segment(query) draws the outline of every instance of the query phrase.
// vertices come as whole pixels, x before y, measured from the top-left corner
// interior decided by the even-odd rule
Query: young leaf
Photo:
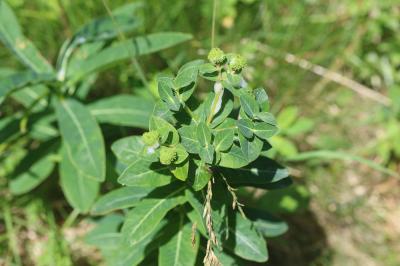
[[[160,98],[164,101],[171,111],[178,111],[180,108],[181,103],[180,103],[179,99],[174,91],[173,82],[172,78],[168,77],[162,77],[158,78],[158,90]]]
[[[172,179],[173,178],[169,172],[169,167],[142,156],[140,156],[125,169],[118,179],[118,182],[123,185],[129,186],[148,187],[154,187],[163,186],[171,183]]]
[[[198,67],[200,67],[196,64],[192,64],[192,65],[184,67],[179,71],[177,75],[173,81],[173,84],[176,89],[179,89],[188,86],[192,83],[196,83],[198,72]]]
[[[91,114],[101,123],[107,123],[115,125],[136,127],[145,129],[148,128],[148,122],[150,118],[152,112],[154,108],[154,103],[148,100],[141,98],[129,95],[118,95],[116,96],[110,97],[96,101],[96,102],[89,104],[89,109]]]
[[[174,224],[175,230],[177,230],[176,234],[160,247],[159,252],[158,261],[158,265],[163,266],[168,266],[195,265],[199,243],[199,237],[197,232],[194,233],[195,240],[194,245],[191,240],[193,236],[192,235],[192,229],[190,223],[185,223],[183,214],[178,221],[180,222]]]
[[[160,135],[161,141],[161,143],[171,144],[169,145],[175,145],[179,143],[179,135],[177,131],[174,126],[173,126],[169,123],[160,117],[152,116],[150,121],[149,128],[152,132],[153,131],[157,130]]]
[[[172,166],[171,171],[176,178],[182,181],[184,181],[188,178],[189,170],[189,162],[188,160],[184,162],[183,162],[178,165],[176,165]]]
[[[100,183],[94,180],[90,179],[83,175],[76,169],[72,162],[70,157],[67,152],[64,146],[61,155],[61,159],[59,171],[60,171],[60,184],[64,194],[67,200],[71,206],[81,212],[85,213],[89,211],[97,196],[100,188]]]
[[[172,186],[165,187],[153,191],[147,198],[142,200],[141,204],[128,213],[122,228],[122,232],[132,246],[139,243],[147,238],[157,227],[157,226],[167,213],[171,209],[185,202],[185,196],[178,195],[185,189],[181,186],[172,185]]]
[[[26,39],[22,32],[19,24],[14,13],[6,1],[2,0],[0,3],[0,41],[8,48],[14,52],[17,57],[21,60],[21,62],[27,66],[33,71],[37,73],[49,73],[53,72],[51,65],[46,61],[33,44],[30,40]]]
[[[59,126],[64,145],[73,165],[80,173],[97,181],[103,181],[105,178],[105,151],[104,142],[100,128],[93,116],[90,113],[81,103],[73,99],[68,99],[64,100],[56,101],[56,113]]]
[[[111,191],[107,194],[103,195],[96,201],[91,210],[91,215],[102,215],[115,210],[124,209],[136,206],[139,202],[151,192],[152,188],[138,187],[123,187]]]
[[[269,108],[269,103],[268,99],[269,99],[267,94],[265,90],[262,88],[257,88],[255,89],[254,89],[253,93],[258,104],[263,112],[268,112]]]
[[[258,158],[262,150],[263,146],[263,141],[256,137],[255,137],[250,140],[245,137],[241,134],[239,134],[239,140],[241,149],[243,154],[246,158],[248,162],[254,161],[254,160]]]

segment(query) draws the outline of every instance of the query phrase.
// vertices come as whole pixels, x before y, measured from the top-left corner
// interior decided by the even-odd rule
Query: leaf
[[[16,55],[21,61],[21,62],[27,66],[33,71],[37,73],[49,73],[53,72],[51,65],[44,59],[32,42],[25,37],[22,32],[19,24],[14,13],[6,1],[2,0],[0,2],[0,41]]]
[[[9,95],[18,90],[30,85],[33,85],[50,81],[54,80],[55,76],[52,74],[38,74],[34,72],[30,71],[26,71],[22,72],[18,72],[16,73],[1,79],[0,82],[0,105],[4,99]]]
[[[277,125],[277,123],[274,116],[270,113],[266,112],[260,112],[255,114],[255,118],[256,118],[262,121],[275,126]]]
[[[149,194],[152,188],[137,187],[123,187],[111,191],[107,194],[103,195],[96,201],[91,210],[91,215],[102,215],[115,210],[124,209],[136,206],[141,200]]]
[[[81,103],[73,99],[68,99],[64,100],[56,101],[56,114],[61,134],[66,150],[73,165],[80,173],[97,181],[103,181],[105,178],[105,151],[104,142],[100,128],[93,116],[90,113]]]
[[[203,210],[204,208],[203,203],[205,200],[204,198],[200,198],[201,193],[195,193],[191,190],[186,188],[185,193],[186,199],[187,201],[193,209],[193,211],[191,215],[187,214],[193,223],[196,223],[197,229],[205,236],[207,236],[207,233],[205,221],[203,218]]]
[[[218,165],[224,167],[237,169],[242,167],[248,164],[249,163],[247,159],[239,147],[235,144],[226,152],[221,152],[221,159]]]
[[[251,220],[256,228],[263,236],[268,237],[275,237],[284,234],[288,230],[288,226],[285,222],[278,218],[266,212],[259,209],[251,208],[246,208],[245,212],[247,217]]]
[[[184,181],[188,178],[189,170],[189,162],[188,160],[185,162],[181,163],[178,165],[174,165],[171,171],[176,178],[182,181]]]
[[[197,127],[196,133],[197,135],[198,142],[204,147],[209,145],[212,137],[211,132],[209,128],[204,122],[200,122]]]
[[[178,129],[178,131],[181,137],[181,142],[182,144],[185,148],[187,152],[192,153],[199,153],[200,149],[200,144],[198,140],[196,130],[196,126],[194,125],[189,126],[183,125],[182,127]]]
[[[61,155],[61,159],[59,171],[60,171],[60,184],[63,192],[68,202],[73,208],[78,210],[83,213],[88,212],[97,197],[100,187],[100,183],[95,180],[88,178],[80,173],[75,167],[72,162],[70,157],[67,152],[64,145]]]
[[[186,266],[195,265],[199,243],[199,236],[195,232],[195,240],[194,247],[191,241],[192,235],[192,231],[190,223],[184,223],[184,217],[182,214],[178,223],[174,224],[174,227],[177,227],[177,231],[175,235],[159,248],[158,265],[161,266]]]
[[[162,78],[158,78],[158,89],[159,95],[162,101],[164,101],[170,110],[174,111],[178,111],[180,108],[181,104],[178,97],[177,97],[175,92],[174,91],[173,82],[172,78],[168,77],[160,77]]]
[[[244,94],[240,96],[240,102],[241,106],[247,115],[251,118],[253,118],[255,114],[259,112],[259,107],[257,102],[253,97],[248,94]]]
[[[171,183],[173,177],[170,174],[168,166],[160,164],[162,163],[151,161],[146,157],[140,156],[126,168],[123,172],[118,179],[118,182],[123,185],[129,186],[148,187],[154,187],[163,186]]]
[[[226,240],[221,244],[226,248],[238,256],[245,259],[257,262],[264,262],[268,260],[268,252],[266,247],[266,243],[264,239],[255,229],[253,223],[249,220],[244,218],[237,212],[235,212],[234,221],[230,221],[228,227],[229,233]]]
[[[200,67],[196,64],[192,64],[192,65],[184,67],[182,67],[173,81],[173,84],[176,89],[179,89],[188,86],[193,83],[196,83],[198,72],[198,68]]]
[[[253,90],[253,94],[255,95],[255,98],[258,104],[263,112],[268,112],[269,108],[269,98],[266,92],[263,88],[257,88]]]
[[[247,138],[251,138],[253,137],[253,133],[254,125],[252,121],[248,119],[241,119],[237,121],[237,126],[240,132]]]
[[[239,140],[241,149],[243,154],[246,158],[248,162],[254,161],[254,160],[258,158],[262,150],[263,146],[263,141],[256,137],[255,137],[250,140],[245,137],[241,134],[239,134]]]
[[[225,124],[223,123],[222,125],[227,127],[219,127],[215,134],[214,141],[214,146],[216,151],[225,151],[227,150],[233,145],[234,137],[235,130],[231,128],[232,124],[227,123]],[[228,121],[230,120],[225,120]]]
[[[189,180],[191,184],[193,189],[196,191],[198,191],[202,189],[206,186],[208,182],[211,178],[212,177],[210,171],[205,167],[204,162],[199,161],[195,161],[196,167],[195,174],[192,180]]]
[[[179,144],[175,146],[176,150],[177,156],[176,160],[174,162],[175,164],[179,164],[183,162],[187,159],[188,155],[188,154],[185,149],[183,145],[181,144]]]
[[[128,240],[131,246],[137,244],[146,239],[148,235],[152,233],[167,213],[169,211],[178,205],[185,203],[185,196],[178,195],[183,191],[185,187],[174,185],[171,186],[160,188],[152,192],[147,198],[142,200],[141,204],[128,213],[122,228],[122,233]]]
[[[250,186],[262,188],[267,184],[277,182],[286,178],[289,177],[289,173],[287,169],[283,167],[274,161],[266,157],[259,157],[258,159],[251,163],[239,169],[219,168],[218,167],[218,171],[224,175],[227,179],[231,187]]]
[[[269,141],[275,150],[285,157],[291,157],[297,155],[298,153],[297,147],[295,145],[292,141],[286,138],[284,138],[280,136],[273,136],[273,137],[269,139]]]
[[[84,239],[85,243],[92,245],[102,250],[106,249],[113,250],[117,249],[122,239],[121,235],[119,232],[119,228],[125,218],[120,214],[109,214],[96,222],[96,227],[86,235]]]
[[[214,160],[214,156],[215,152],[214,147],[212,145],[208,145],[205,147],[201,147],[199,151],[199,155],[200,157],[205,163],[212,164],[213,160]]]
[[[254,125],[253,132],[260,138],[266,140],[273,136],[277,133],[278,129],[276,126],[263,122],[256,122]]]
[[[234,103],[233,95],[227,90],[224,90],[223,93],[221,101],[221,106],[222,106],[218,112],[217,111],[211,123],[211,127],[214,128],[223,122],[226,121],[227,118],[231,113],[233,109]]]
[[[107,123],[115,125],[136,127],[145,129],[148,128],[148,122],[152,113],[154,106],[153,102],[145,99],[129,95],[116,95],[118,96],[109,97],[97,101],[93,103],[89,104],[89,109],[91,114],[101,123]]]
[[[124,41],[118,42],[89,57],[84,61],[82,63],[80,68],[76,71],[69,73],[73,81],[77,81],[85,77],[91,73],[103,70],[119,62],[133,57],[153,53],[176,45],[189,40],[193,37],[188,34],[173,32],[165,32],[163,33],[156,33]]]
[[[175,145],[179,143],[179,135],[177,131],[174,126],[173,126],[169,123],[160,117],[152,116],[150,122],[149,126],[149,130],[153,131],[157,130],[160,135],[161,143],[167,143],[165,144]]]
[[[111,149],[118,159],[119,160],[127,164],[133,163],[135,161],[141,156],[143,155],[143,151],[145,147],[141,137],[139,136],[130,136],[118,140],[114,142],[111,146]]]
[[[18,195],[26,193],[34,189],[40,184],[50,175],[54,168],[55,164],[51,157],[52,157],[56,147],[55,143],[48,142],[43,144],[37,149],[29,152],[23,159],[16,167],[14,172],[11,175],[12,178],[9,183],[11,194]]]

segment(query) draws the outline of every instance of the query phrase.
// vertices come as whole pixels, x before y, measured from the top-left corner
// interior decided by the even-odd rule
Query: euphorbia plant
[[[209,54],[209,63],[199,60],[192,61],[182,66],[176,75],[159,75],[157,79],[160,99],[156,104],[149,122],[149,131],[140,136],[125,137],[113,143],[112,149],[118,160],[119,177],[118,182],[126,187],[113,190],[99,199],[92,209],[92,214],[104,214],[117,209],[128,209],[124,216],[109,215],[102,219],[96,229],[88,235],[87,241],[99,246],[111,264],[134,265],[142,261],[147,254],[150,262],[154,257],[150,254],[158,250],[158,265],[193,265],[202,258],[205,265],[233,265],[243,259],[262,263],[269,258],[264,237],[279,234],[287,228],[281,224],[275,227],[268,214],[263,210],[264,206],[250,208],[241,203],[234,190],[241,187],[254,187],[262,189],[271,189],[291,184],[287,171],[263,155],[270,147],[267,140],[277,132],[276,122],[269,110],[268,96],[263,88],[250,88],[241,73],[246,63],[242,56],[235,54],[227,54],[215,47]],[[200,81],[209,91],[203,100],[197,100],[195,91]],[[98,234],[112,235],[112,243],[96,241]],[[122,223],[121,229],[116,225]]]

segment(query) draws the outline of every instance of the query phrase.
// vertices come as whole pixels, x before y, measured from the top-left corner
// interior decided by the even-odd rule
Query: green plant
[[[2,163],[9,155],[18,158],[18,163],[10,166],[4,174],[9,177],[8,186],[12,195],[21,195],[30,192],[51,176],[59,176],[59,182],[66,199],[74,210],[63,225],[69,227],[79,214],[105,215],[96,221],[97,225],[86,237],[86,242],[99,248],[109,265],[136,265],[143,261],[155,263],[153,253],[158,252],[158,264],[163,265],[194,265],[200,258],[207,265],[232,265],[245,260],[264,262],[268,257],[264,236],[277,236],[288,228],[285,223],[270,216],[263,206],[249,208],[240,203],[234,190],[241,187],[253,187],[261,189],[273,189],[289,186],[291,182],[286,169],[264,155],[271,148],[267,140],[277,132],[276,122],[269,110],[268,96],[263,88],[250,88],[241,73],[247,62],[238,54],[227,54],[214,48],[209,57],[213,64],[196,59],[182,66],[176,76],[161,74],[157,76],[158,102],[131,95],[118,95],[91,102],[88,93],[98,73],[121,61],[131,59],[136,67],[135,57],[159,51],[190,39],[191,35],[180,33],[158,33],[126,39],[125,35],[135,30],[140,24],[132,14],[139,6],[130,4],[113,11],[110,17],[101,18],[89,23],[67,40],[62,47],[55,67],[46,61],[30,41],[24,37],[13,13],[5,1],[0,0],[0,39],[28,69],[23,71],[1,69],[0,95],[7,117],[0,120]],[[106,146],[118,136],[122,126],[150,130],[141,136],[137,134],[113,142],[110,153]],[[201,86],[206,89],[213,88],[203,99],[196,89]],[[106,181],[109,192],[99,197],[100,185]]]

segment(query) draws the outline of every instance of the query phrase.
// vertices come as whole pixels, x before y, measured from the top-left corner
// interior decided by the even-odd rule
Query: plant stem
[[[63,227],[63,229],[70,227],[75,221],[77,217],[78,217],[80,213],[79,210],[75,209],[74,209],[67,218],[64,223],[62,227]]]
[[[213,0],[213,10],[212,21],[211,38],[211,47],[212,49],[215,45],[215,26],[216,16],[217,4],[217,0]]]

